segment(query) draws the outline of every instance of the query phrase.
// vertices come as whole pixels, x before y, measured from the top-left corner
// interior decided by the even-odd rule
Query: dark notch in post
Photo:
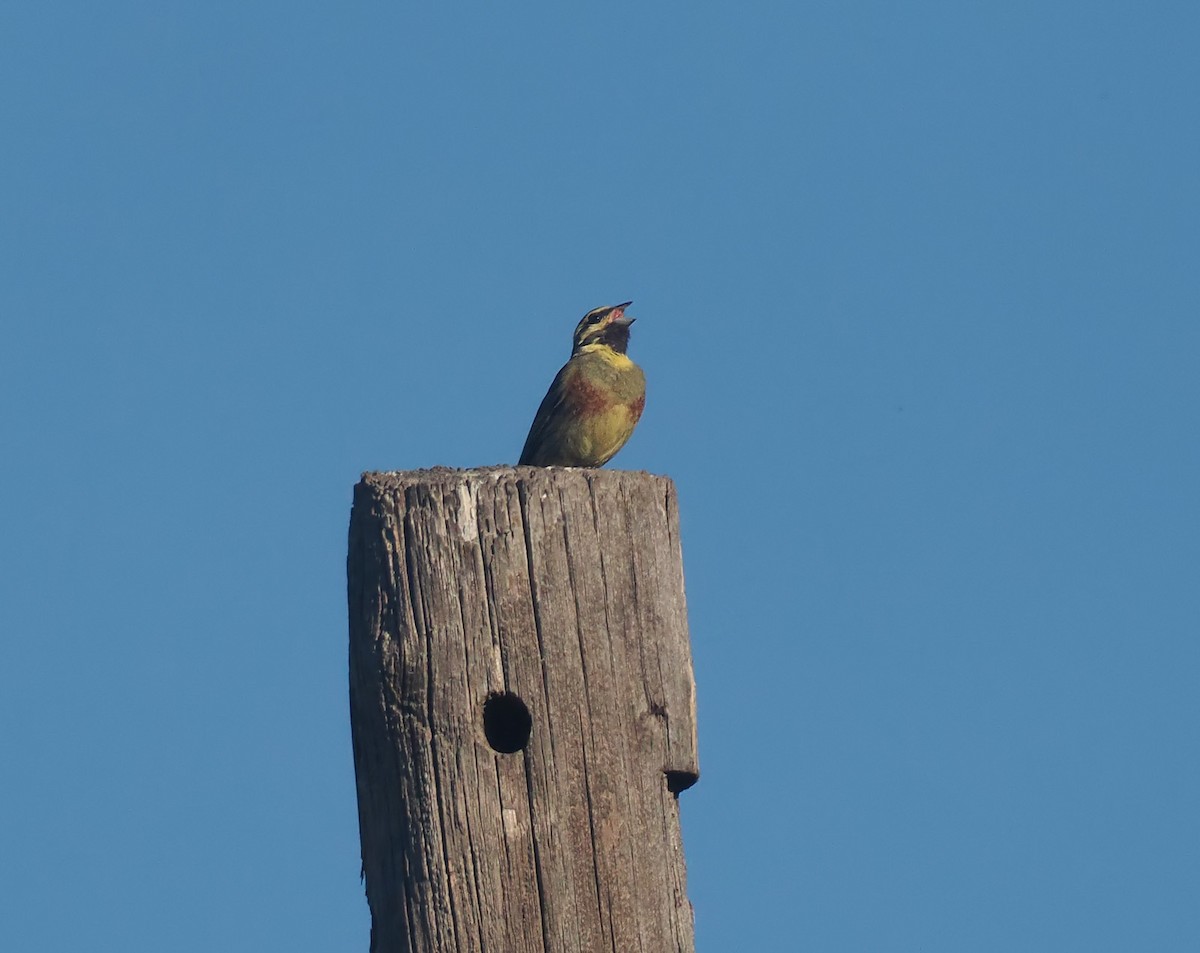
[[[695,946],[678,817],[678,794],[698,779],[694,697],[675,491],[670,479],[629,471],[503,468],[365,474],[355,491],[349,546],[350,696],[364,874],[372,918],[371,953],[583,953],[643,950],[691,953]]]

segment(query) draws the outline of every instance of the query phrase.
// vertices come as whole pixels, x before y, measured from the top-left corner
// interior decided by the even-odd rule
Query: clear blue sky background
[[[0,7],[0,949],[15,951],[366,951],[346,696],[344,554],[351,487],[361,470],[511,462],[583,311],[632,297],[633,353],[651,382],[645,419],[615,465],[670,474],[679,485],[701,719],[702,781],[682,801],[699,951],[1196,951],[1200,946],[1200,386],[1200,4],[1181,2],[452,4],[263,2],[39,2]]]

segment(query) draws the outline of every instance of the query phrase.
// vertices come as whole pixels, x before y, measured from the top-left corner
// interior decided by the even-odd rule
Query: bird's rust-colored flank
[[[520,465],[598,467],[607,462],[626,443],[643,411],[645,400],[645,378],[640,368],[626,355],[632,318],[624,316],[630,301],[619,305],[598,308],[588,312],[575,328],[572,356],[556,376],[538,410],[519,461]]]

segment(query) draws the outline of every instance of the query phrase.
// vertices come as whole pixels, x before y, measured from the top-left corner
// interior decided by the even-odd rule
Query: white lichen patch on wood
[[[465,479],[458,485],[459,511],[459,536],[465,542],[471,542],[478,539],[478,527],[476,512],[477,484]]]

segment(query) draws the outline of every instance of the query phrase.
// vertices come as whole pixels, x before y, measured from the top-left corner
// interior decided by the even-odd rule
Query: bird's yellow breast
[[[522,455],[522,462],[533,465],[602,466],[626,443],[642,413],[645,401],[645,378],[641,369],[625,355],[602,342],[578,347],[556,377],[538,412]]]
[[[586,355],[618,370],[624,370],[638,367],[626,354],[621,353],[604,344],[594,343],[579,348],[573,355],[574,358]]]
[[[596,345],[580,349],[568,364],[569,373],[566,380],[567,402],[572,408],[568,420],[563,421],[562,438],[577,458],[591,465],[599,465],[611,458],[627,441],[642,413],[645,396],[645,379],[642,371],[632,360],[606,346]]]

